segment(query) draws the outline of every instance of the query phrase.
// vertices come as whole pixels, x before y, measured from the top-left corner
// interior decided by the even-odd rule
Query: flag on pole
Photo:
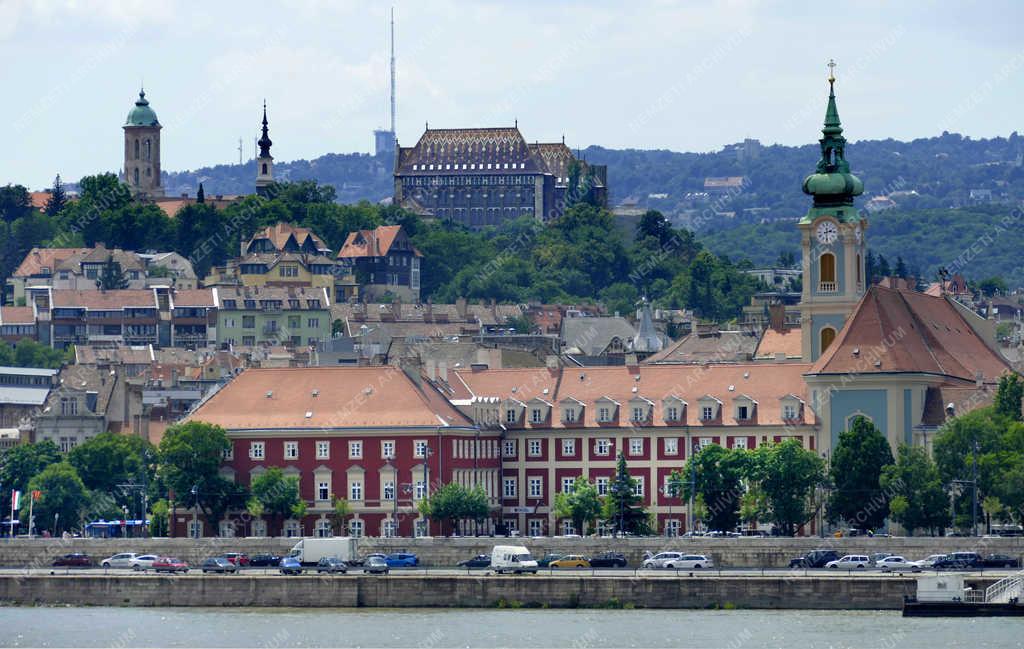
[[[42,493],[41,490],[33,490],[31,493],[31,497],[32,501],[39,501],[41,498]]]
[[[12,495],[11,504],[12,510],[16,510],[20,509],[20,504],[21,492],[18,490],[13,490]]]

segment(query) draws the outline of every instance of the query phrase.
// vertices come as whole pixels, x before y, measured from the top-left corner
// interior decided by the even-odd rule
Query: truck
[[[287,555],[295,558],[304,566],[316,565],[322,558],[332,557],[348,563],[355,559],[357,547],[357,539],[352,537],[329,537],[325,538],[303,538],[299,540]]]

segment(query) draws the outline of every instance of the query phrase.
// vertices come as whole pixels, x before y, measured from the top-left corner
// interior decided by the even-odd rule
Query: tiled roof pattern
[[[25,307],[3,306],[0,309],[0,324],[6,324],[10,325],[17,324],[35,324],[35,319],[32,307]]]
[[[78,253],[85,253],[90,249],[84,248],[32,248],[12,274],[15,277],[25,277],[40,274],[42,267],[49,267],[51,274],[60,262]]]
[[[387,255],[391,252],[391,248],[400,237],[407,239],[402,233],[401,225],[389,225],[387,226],[379,226],[373,230],[360,230],[350,233],[338,254],[338,258],[378,257]],[[412,253],[418,257],[422,257],[421,253],[412,246]]]
[[[780,331],[770,328],[765,330],[758,344],[755,354],[755,358],[772,358],[781,353],[787,358],[800,358],[802,354],[802,332],[800,327]]]
[[[52,304],[53,308],[70,307],[83,307],[93,310],[119,310],[127,307],[148,308],[157,308],[156,294],[151,289],[94,290],[52,289]]]

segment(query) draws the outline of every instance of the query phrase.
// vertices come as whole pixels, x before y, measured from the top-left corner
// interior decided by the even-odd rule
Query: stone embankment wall
[[[0,603],[22,605],[166,606],[350,607],[543,607],[748,608],[771,609],[900,609],[904,596],[915,592],[915,580],[901,577],[710,577],[650,578],[562,576],[426,576],[422,575],[291,577],[257,575],[209,576],[102,575],[98,574],[37,575],[0,575]]]
[[[690,540],[659,537],[619,539],[594,538],[576,539],[561,538],[517,539],[464,537],[460,538],[392,539],[362,538],[359,545],[361,553],[404,551],[417,553],[423,566],[450,566],[477,554],[489,554],[495,544],[523,544],[537,557],[549,552],[593,554],[611,550],[625,553],[631,565],[638,566],[645,551],[679,550],[684,552],[711,555],[720,567],[786,567],[790,559],[813,549],[833,549],[840,554],[888,552],[916,560],[932,554],[960,551],[976,551],[982,554],[997,553],[1019,557],[1024,555],[1024,538],[862,538],[728,539]],[[203,539],[28,539],[0,540],[0,566],[48,566],[56,556],[71,552],[83,552],[98,560],[119,552],[149,553],[175,556],[194,564],[203,558],[231,551],[253,554],[268,553],[285,554],[297,540],[279,537],[267,538],[211,538]]]

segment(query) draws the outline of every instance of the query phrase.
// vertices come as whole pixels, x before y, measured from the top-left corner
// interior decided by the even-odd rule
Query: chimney
[[[488,369],[488,363],[477,362],[470,365],[472,373],[476,373],[484,371]]]
[[[781,351],[775,353],[775,361],[777,362],[781,362],[786,360],[786,353]]]
[[[781,304],[773,304],[769,306],[769,326],[777,332],[782,333],[786,332],[785,319],[785,305]]]
[[[457,314],[459,319],[465,321],[467,314],[467,300],[463,297],[457,298],[455,303]]]

